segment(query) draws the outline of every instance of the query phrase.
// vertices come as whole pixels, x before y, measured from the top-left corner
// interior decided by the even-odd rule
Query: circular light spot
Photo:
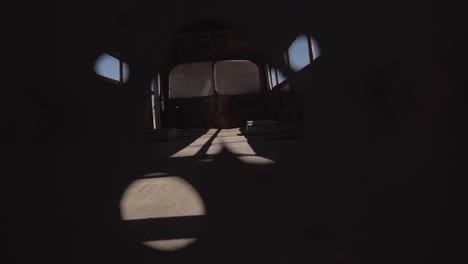
[[[152,241],[142,242],[142,244],[148,247],[159,250],[164,251],[175,251],[184,248],[193,243],[198,239],[191,238],[193,239],[172,239],[168,240]]]
[[[130,227],[145,246],[159,250],[166,251],[173,251],[181,249],[195,242],[201,229],[202,219],[206,212],[204,204],[200,196],[193,186],[180,177],[172,176],[161,173],[152,173],[144,176],[143,178],[136,180],[129,185],[122,197],[120,205],[122,219],[130,225]]]

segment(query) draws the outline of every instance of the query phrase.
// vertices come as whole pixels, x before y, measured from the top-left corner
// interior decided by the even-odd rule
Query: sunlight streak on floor
[[[239,129],[223,129],[214,137],[216,129],[211,129],[208,132],[200,137],[183,149],[171,156],[171,158],[192,157],[198,155],[215,155],[220,153],[224,147],[234,154],[242,162],[250,164],[265,165],[274,163],[275,162],[264,157],[258,156],[249,144],[248,140],[245,136],[239,135]],[[213,160],[213,158],[207,158],[200,161],[208,162]]]

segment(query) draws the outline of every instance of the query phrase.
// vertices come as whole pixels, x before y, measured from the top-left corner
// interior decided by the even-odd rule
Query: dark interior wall
[[[289,80],[275,87],[269,95],[269,105],[267,106],[269,110],[269,114],[275,119],[286,121],[291,121],[301,123],[300,116],[301,116],[300,111],[301,108],[296,99],[296,95],[290,84],[291,81],[294,81],[294,77]]]
[[[214,95],[205,98],[171,99],[167,101],[167,110],[166,117],[168,120],[168,126],[173,126],[179,128],[188,128],[192,127],[207,128],[230,128],[243,126],[247,120],[260,119],[265,116],[262,112],[264,108],[259,94],[251,94],[249,95],[225,96]],[[233,32],[232,36],[236,36],[236,39],[229,39],[229,34],[219,37],[220,33],[212,32],[210,37],[207,36],[208,32],[203,32],[203,27],[200,34],[192,33],[189,36],[196,39],[186,40],[174,40],[174,48],[170,63],[174,67],[180,64],[209,61],[215,62],[225,60],[249,60],[253,62],[258,61],[258,54],[255,50],[252,43],[246,40],[240,40],[237,32]],[[258,76],[261,80],[262,93],[266,92],[262,76]],[[262,74],[261,65],[257,65],[260,74]],[[170,87],[164,87],[165,90]]]
[[[168,102],[167,106],[167,112],[170,127],[183,128],[211,128],[216,126],[216,107],[217,101],[215,97],[209,96],[210,97],[205,97],[181,99],[172,99]]]
[[[6,151],[12,159],[4,170],[13,172],[5,178],[4,193],[6,254],[19,262],[30,256],[51,263],[153,263],[160,260],[169,263],[167,255],[145,249],[132,240],[120,220],[118,202],[124,189],[140,171],[140,162],[145,94],[153,73],[164,66],[167,51],[174,33],[188,18],[219,16],[233,20],[260,49],[261,58],[290,74],[280,61],[279,51],[284,48],[284,40],[291,31],[309,32],[319,40],[323,53],[314,75],[302,76],[293,83],[304,111],[307,136],[297,149],[287,177],[290,182],[299,181],[307,192],[300,205],[308,218],[302,222],[320,225],[320,237],[307,248],[315,260],[324,263],[456,263],[466,259],[466,146],[466,17],[463,9],[442,1],[320,1],[312,3],[290,1],[277,5],[239,0],[227,10],[224,1],[169,1],[164,4],[129,1],[57,3],[53,51],[43,53],[55,55],[55,75],[38,73],[39,63],[30,61],[31,50],[16,54],[9,65],[20,72],[11,76],[18,89],[10,91],[17,100],[3,99],[21,110],[9,116],[18,144],[6,144]],[[118,49],[127,56],[132,72],[126,89],[106,89],[95,83],[92,67],[97,56],[108,49]],[[14,22],[19,32],[35,23],[23,22],[38,12],[20,11]],[[19,80],[41,82],[41,93]],[[291,200],[297,192],[287,187],[282,194]],[[41,43],[38,29],[29,43]],[[14,200],[20,189],[31,195]],[[41,241],[32,248],[24,238]]]
[[[246,94],[244,95],[222,96],[218,95],[203,97],[180,99],[170,99],[167,105],[168,127],[185,128],[234,128],[244,126],[247,120],[257,120],[265,118],[264,107],[260,94]]]
[[[179,64],[194,62],[214,60],[226,60],[230,59],[245,60],[249,60],[256,61],[256,53],[252,46],[252,44],[245,40],[237,40],[215,39],[211,40],[205,39],[207,40],[192,40],[189,44],[179,43],[176,44],[176,54],[173,62],[171,63],[175,66]]]
[[[258,55],[252,43],[242,37],[234,27],[220,24],[220,20],[204,19],[202,24],[196,20],[190,20],[179,28],[177,34],[170,40],[171,46],[166,54],[164,66],[165,70],[169,72],[177,65],[196,62],[230,60],[243,60],[258,61]],[[167,120],[164,127],[176,127],[180,128],[199,127],[218,127],[229,128],[242,126],[247,119],[258,118],[262,116],[260,112],[262,108],[260,100],[256,100],[257,95],[247,95],[230,98],[226,97],[216,97],[169,100],[165,101],[167,111],[162,113],[162,118]],[[168,93],[169,86],[162,84],[162,89]]]

